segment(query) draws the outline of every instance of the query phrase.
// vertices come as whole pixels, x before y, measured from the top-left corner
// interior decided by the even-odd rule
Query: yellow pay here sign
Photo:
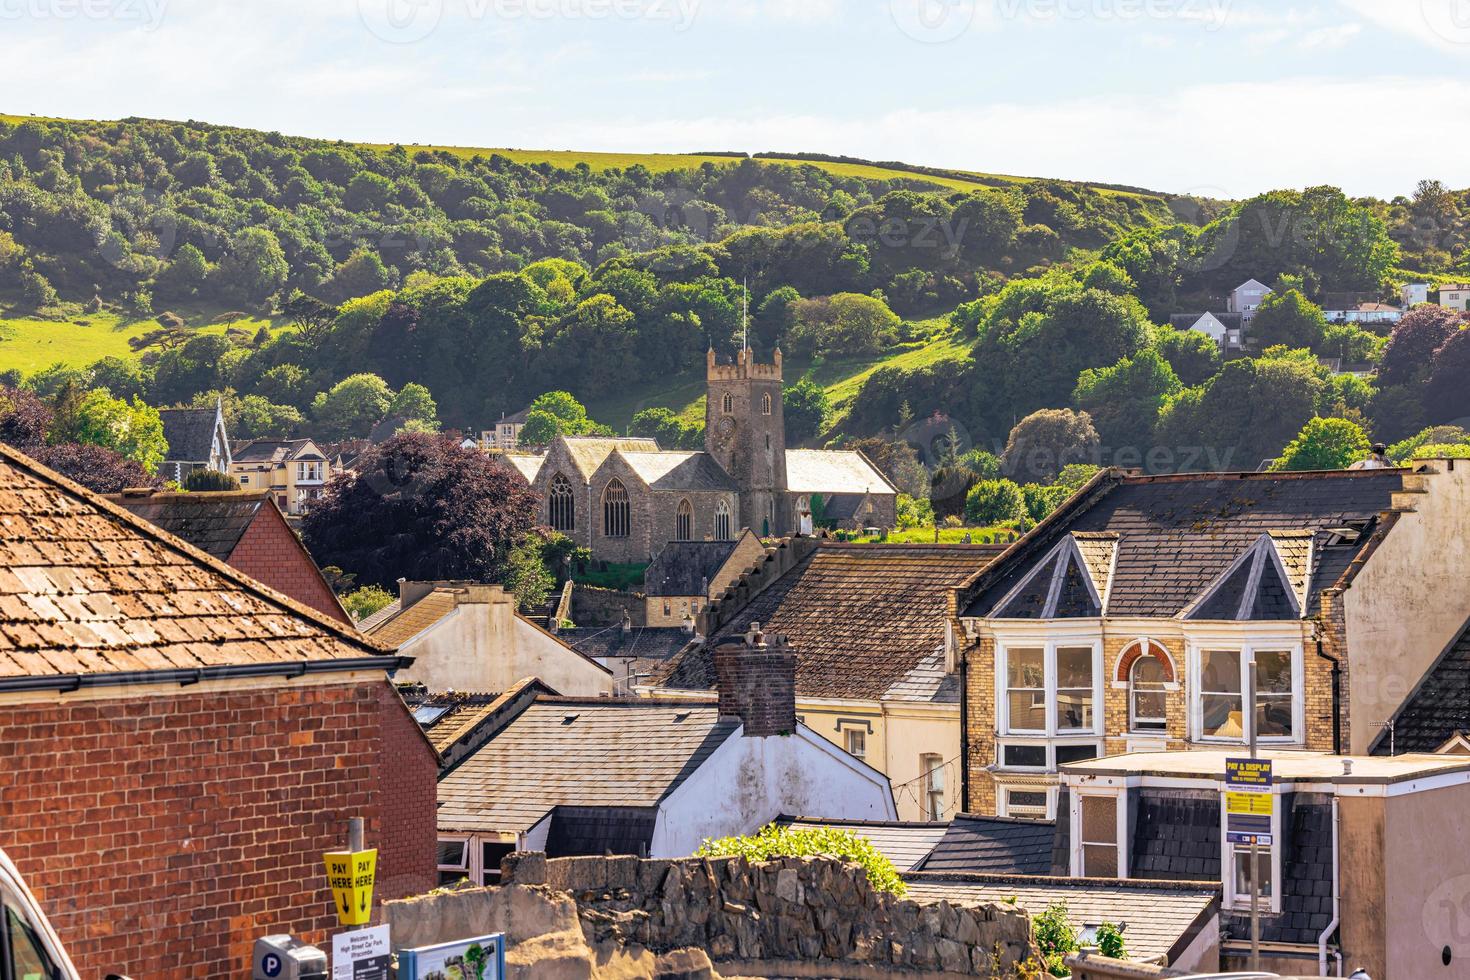
[[[367,924],[371,918],[373,890],[375,882],[376,848],[357,852],[331,852],[324,855],[328,878],[341,924],[351,926]]]
[[[1256,815],[1271,816],[1273,809],[1273,795],[1254,792],[1226,792],[1227,814]]]

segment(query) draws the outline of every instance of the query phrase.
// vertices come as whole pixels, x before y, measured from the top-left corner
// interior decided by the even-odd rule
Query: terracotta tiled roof
[[[980,546],[928,545],[867,545],[824,542],[736,613],[705,645],[680,655],[655,682],[675,688],[709,689],[715,682],[710,649],[726,638],[744,634],[753,621],[769,632],[788,636],[797,653],[797,694],[804,697],[878,699],[906,681],[943,647],[952,590],[987,564],[997,549]]]
[[[439,587],[405,609],[400,608],[399,612],[369,625],[365,622],[358,627],[380,643],[395,648],[401,646],[454,611],[459,601],[459,590]]]
[[[650,700],[622,701],[541,698],[441,780],[439,787],[439,829],[512,833],[528,830],[556,806],[652,807],[700,767],[739,727],[737,719],[719,719],[714,703]]]
[[[107,496],[108,500],[141,518],[183,539],[220,560],[227,561],[262,505],[272,498],[267,491],[240,491],[197,493],[128,492]]]
[[[227,675],[232,669],[286,666],[304,670],[373,658],[372,666],[393,666],[397,658],[343,625],[268,588],[201,551],[43,467],[8,446],[0,445],[0,684],[25,679],[29,687],[110,683],[123,671],[138,681],[169,679],[182,670]]]
[[[1076,532],[1116,534],[1119,538],[1106,611],[1112,616],[1176,616],[1190,606],[1264,535],[1271,535],[1296,589],[1311,581],[1305,615],[1315,615],[1322,590],[1334,585],[1368,544],[1381,515],[1394,509],[1394,494],[1404,489],[1404,470],[1386,469],[1313,473],[1198,474],[1151,477],[1105,473],[965,586],[961,614],[977,618],[992,615],[997,603],[1027,576],[1063,535]],[[1351,529],[1356,540],[1341,541],[1335,529]]]

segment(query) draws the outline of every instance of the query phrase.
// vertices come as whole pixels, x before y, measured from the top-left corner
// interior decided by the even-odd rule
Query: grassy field
[[[968,543],[979,544],[1008,544],[1020,535],[1015,530],[1003,527],[995,528],[939,528],[936,540],[936,528],[914,528],[903,531],[890,532],[884,543],[892,544],[913,543],[931,543],[954,544],[966,543],[965,536],[971,537]]]
[[[126,319],[115,313],[86,314],[64,321],[0,317],[0,371],[15,369],[28,373],[59,363],[81,367],[108,356],[130,357],[135,355],[128,341],[160,328],[152,319]],[[255,333],[263,326],[275,326],[268,321],[249,318],[227,324],[209,324],[195,328],[197,333],[220,334],[233,328]]]

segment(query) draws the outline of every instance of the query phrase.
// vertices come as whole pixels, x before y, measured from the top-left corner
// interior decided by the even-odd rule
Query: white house
[[[400,582],[400,600],[358,624],[360,631],[414,659],[413,665],[398,672],[397,680],[424,684],[432,692],[505,692],[523,678],[536,677],[561,694],[576,696],[604,696],[613,693],[614,672],[576,650],[517,612],[516,598],[497,585],[406,582]]]
[[[1214,313],[1207,312],[1199,314],[1182,314],[1171,317],[1171,323],[1178,330],[1195,330],[1206,334],[1213,339],[1222,352],[1235,351],[1243,348],[1245,339],[1242,313]]]
[[[1443,285],[1439,287],[1439,305],[1451,309],[1459,311],[1470,311],[1470,285],[1458,284],[1460,285]]]
[[[1416,305],[1429,302],[1429,295],[1430,287],[1428,283],[1412,283],[1401,286],[1401,292],[1402,306],[1405,311]]]
[[[1273,292],[1271,288],[1255,279],[1250,279],[1233,290],[1227,298],[1227,308],[1229,312],[1240,314],[1246,323],[1250,321],[1266,296]]]
[[[529,407],[511,415],[503,415],[493,428],[483,431],[481,437],[481,448],[507,450],[516,448],[522,431],[528,418]]]
[[[1351,309],[1339,310],[1324,310],[1324,317],[1329,323],[1344,324],[1395,324],[1402,318],[1403,311],[1399,308],[1379,303],[1363,303]]]
[[[719,699],[578,699],[538,696],[512,717],[493,720],[494,731],[440,779],[438,798],[441,877],[467,877],[478,884],[497,880],[498,856],[511,849],[540,850],[551,856],[618,854],[657,857],[688,857],[707,839],[753,833],[783,814],[799,813],[827,819],[894,820],[897,814],[888,778],[798,721],[795,702],[795,654],[784,638],[752,632],[719,648]]]

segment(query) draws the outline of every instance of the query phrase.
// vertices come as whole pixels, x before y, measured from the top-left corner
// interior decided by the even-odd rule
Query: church
[[[745,527],[765,538],[812,532],[814,526],[836,526],[844,529],[893,528],[896,518],[896,489],[861,452],[787,449],[784,429],[782,355],[778,347],[770,364],[758,363],[749,348],[738,352],[733,362],[721,363],[712,349],[707,356],[707,402],[704,452],[664,450],[652,438],[558,437],[543,455],[510,453],[505,457],[541,497],[541,522],[590,549],[595,558],[617,563],[647,563],[671,541],[734,540]]]

